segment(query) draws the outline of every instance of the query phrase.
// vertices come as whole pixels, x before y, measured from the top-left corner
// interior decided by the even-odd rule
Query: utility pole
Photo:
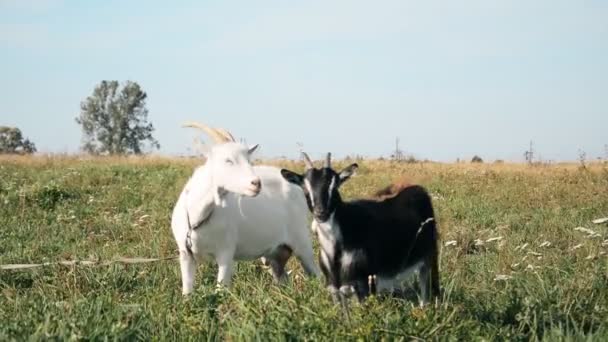
[[[524,152],[524,156],[527,163],[531,165],[533,162],[534,158],[533,141],[531,140],[529,145],[529,149],[528,150]]]
[[[399,139],[400,138],[396,137],[395,144],[395,150],[393,156],[394,160],[399,161],[403,160],[403,153],[401,149],[399,147]]]

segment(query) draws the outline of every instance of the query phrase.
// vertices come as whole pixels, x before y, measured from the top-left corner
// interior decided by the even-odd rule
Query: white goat
[[[211,146],[205,145],[206,163],[196,169],[181,193],[173,211],[172,220],[172,230],[179,249],[183,294],[190,294],[193,289],[197,263],[208,258],[214,258],[218,265],[217,283],[230,287],[234,260],[249,260],[262,257],[270,264],[274,279],[280,281],[286,278],[285,265],[292,253],[296,255],[307,274],[317,276],[319,271],[314,261],[312,243],[308,230],[307,205],[298,188],[284,180],[278,168],[267,166],[252,166],[249,157],[258,146],[249,147],[237,142],[227,131],[189,122],[186,127],[199,128],[207,133],[217,144]]]

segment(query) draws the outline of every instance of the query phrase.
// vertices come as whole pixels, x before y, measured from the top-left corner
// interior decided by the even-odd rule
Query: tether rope
[[[80,260],[65,260],[50,262],[27,264],[12,264],[0,265],[0,270],[8,270],[31,269],[54,265],[69,266],[106,266],[114,264],[133,264],[152,263],[177,259],[176,255],[171,257],[155,258],[140,258],[142,257],[129,258],[123,257],[108,261]]]

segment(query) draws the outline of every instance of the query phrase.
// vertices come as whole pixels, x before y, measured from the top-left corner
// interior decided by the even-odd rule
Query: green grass
[[[321,280],[304,278],[300,266],[290,261],[292,272],[288,286],[275,286],[269,273],[257,262],[239,262],[232,289],[215,291],[215,264],[200,265],[195,293],[187,299],[182,297],[178,262],[166,261],[151,264],[96,266],[51,266],[29,270],[0,271],[0,340],[49,339],[140,339],[144,340],[287,339],[328,340],[380,339],[525,340],[531,339],[606,340],[608,336],[608,225],[593,225],[590,220],[608,216],[608,169],[598,164],[585,171],[569,164],[535,168],[518,165],[483,165],[394,164],[362,160],[359,175],[344,186],[343,193],[346,198],[364,196],[402,176],[425,185],[433,194],[443,242],[455,240],[456,244],[441,248],[442,301],[437,305],[419,309],[411,298],[372,298],[362,305],[352,302],[349,322],[332,302]],[[153,159],[4,158],[0,159],[0,264],[72,260],[111,260],[122,256],[164,257],[177,255],[170,229],[171,208],[197,161]],[[573,228],[581,226],[596,230],[602,237],[590,238]],[[498,274],[511,277],[506,280],[494,280]],[[551,245],[538,247],[547,240]],[[502,239],[488,242],[494,236]]]

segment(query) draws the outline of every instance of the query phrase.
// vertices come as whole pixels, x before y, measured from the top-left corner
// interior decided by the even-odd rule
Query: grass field
[[[597,164],[583,170],[574,165],[530,166],[509,164],[392,164],[388,162],[361,161],[359,174],[343,187],[344,198],[364,196],[402,176],[427,187],[433,196],[442,238],[441,262],[442,300],[438,305],[420,309],[411,298],[372,298],[362,305],[352,304],[349,322],[338,307],[334,306],[321,280],[303,278],[301,268],[292,261],[290,283],[283,287],[273,284],[271,275],[257,262],[239,262],[232,289],[215,291],[216,265],[200,265],[194,294],[187,299],[182,298],[178,262],[172,261],[133,265],[85,266],[51,266],[28,270],[0,270],[0,340],[46,339],[239,340],[297,339],[318,340],[391,339],[518,340],[539,339],[608,340],[608,224],[594,225],[591,220],[608,216],[608,167]],[[159,257],[176,256],[176,247],[170,231],[171,209],[197,161],[193,159],[115,158],[104,159],[0,157],[0,264],[29,263],[63,260],[111,260],[122,256]],[[596,234],[574,229],[578,227],[592,229]]]

